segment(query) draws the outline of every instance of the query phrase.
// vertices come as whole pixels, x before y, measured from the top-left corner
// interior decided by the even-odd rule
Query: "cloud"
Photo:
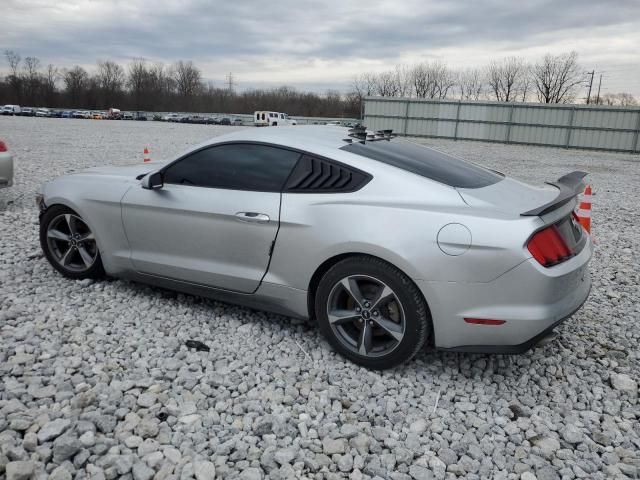
[[[629,71],[629,89],[640,91],[637,47],[640,43],[640,4],[635,0],[620,0],[613,4],[599,0],[541,0],[534,2],[516,2],[509,0],[449,1],[427,0],[348,2],[343,0],[279,1],[243,0],[230,2],[197,0],[76,0],[5,0],[0,44],[22,54],[37,56],[43,63],[92,65],[99,59],[112,59],[122,62],[138,57],[170,63],[179,59],[190,59],[202,68],[205,77],[220,81],[231,70],[244,88],[273,82],[316,87],[333,86],[344,89],[353,75],[360,71],[390,68],[397,63],[437,58],[458,66],[473,66],[508,55],[521,55],[533,60],[547,51],[577,50],[586,68],[608,69],[619,81]],[[615,76],[612,65],[619,67]]]

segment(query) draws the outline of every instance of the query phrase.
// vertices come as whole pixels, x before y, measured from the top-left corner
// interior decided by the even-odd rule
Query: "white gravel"
[[[507,479],[640,478],[640,408],[638,400],[638,373],[640,369],[640,201],[640,156],[478,143],[424,140],[430,144],[534,183],[553,179],[576,168],[589,171],[594,189],[593,220],[597,249],[592,263],[593,289],[585,307],[559,329],[557,341],[517,357],[445,354],[427,351],[407,365],[384,373],[369,372],[334,355],[312,324],[117,280],[73,282],[62,278],[46,262],[39,248],[33,194],[37,185],[63,173],[96,165],[141,162],[144,145],[150,146],[152,158],[169,157],[203,139],[234,128],[171,124],[1,117],[0,132],[16,157],[16,186],[0,192],[0,475],[8,479],[47,478],[59,479],[272,478]],[[197,338],[212,348],[210,352],[187,351],[184,341]]]

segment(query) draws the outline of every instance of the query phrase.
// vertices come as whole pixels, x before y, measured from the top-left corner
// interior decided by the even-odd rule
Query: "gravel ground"
[[[16,186],[0,191],[0,463],[0,474],[9,479],[132,478],[139,480],[174,478],[354,478],[424,479],[463,478],[509,479],[640,478],[640,412],[637,381],[640,370],[640,273],[639,156],[477,143],[428,140],[424,142],[531,182],[550,181],[573,169],[589,170],[594,191],[593,220],[597,247],[592,264],[593,290],[583,309],[557,330],[558,340],[516,357],[454,354],[426,351],[408,365],[382,373],[367,371],[335,356],[314,326],[282,317],[117,280],[73,282],[62,278],[46,262],[39,248],[33,194],[37,185],[63,173],[89,166],[141,162],[143,146],[150,145],[152,158],[171,157],[193,143],[234,128],[171,124],[1,117],[0,134],[10,145],[17,161]],[[199,339],[212,348],[210,352],[189,351],[184,345],[187,339]]]

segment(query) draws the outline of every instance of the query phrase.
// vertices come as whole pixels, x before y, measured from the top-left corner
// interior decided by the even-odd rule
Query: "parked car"
[[[40,108],[36,110],[36,117],[50,117],[52,116],[52,112],[49,109],[45,108]]]
[[[164,121],[170,122],[179,121],[179,119],[182,117],[178,114],[174,113],[170,113],[161,117],[161,120]]]
[[[213,124],[217,124],[217,119],[216,117],[208,116],[206,117],[204,117],[204,123],[209,125]]]
[[[254,114],[254,124],[257,126],[276,126],[297,125],[297,123],[294,119],[290,119],[286,113],[279,112],[259,111],[255,111]]]
[[[73,114],[76,112],[68,111],[63,111],[61,115],[61,118],[73,118]]]
[[[134,119],[134,120],[141,121],[147,121],[148,119],[145,113],[143,112],[135,112]]]
[[[216,124],[223,125],[231,125],[231,119],[227,117],[222,117],[218,119],[218,123]]]
[[[73,111],[72,116],[74,118],[86,118],[85,116],[85,112],[83,111]]]
[[[120,110],[121,109],[114,108],[110,108],[107,113],[103,113],[103,118],[105,119],[118,120],[122,118],[122,114]]]
[[[21,109],[19,105],[5,105],[2,109],[1,111],[2,115],[13,115],[13,116],[22,114],[21,113]]]
[[[236,126],[242,126],[244,123],[242,119],[240,118],[234,118],[232,122],[233,125]]]
[[[383,369],[408,361],[426,344],[450,351],[519,353],[530,348],[583,305],[590,291],[588,264],[594,250],[588,234],[575,219],[573,211],[584,185],[585,172],[571,172],[550,185],[535,187],[427,147],[394,137],[389,131],[372,132],[361,129],[346,134],[341,129],[309,126],[273,129],[245,129],[214,138],[165,163],[93,168],[61,177],[44,185],[36,200],[40,206],[40,240],[46,258],[57,271],[71,279],[95,278],[107,274],[317,321],[330,344],[345,357],[368,368]]]
[[[6,143],[0,139],[0,188],[12,186],[13,182],[13,172],[14,168],[12,156],[8,150]]]
[[[199,124],[204,124],[205,120],[203,116],[197,115],[191,115],[189,116],[185,116],[180,119],[181,124],[182,123]]]
[[[100,120],[103,119],[103,114],[100,112],[92,112],[90,116],[91,119],[96,119]]]
[[[125,120],[133,120],[133,113],[129,112],[124,112],[122,115],[122,119]]]
[[[331,126],[342,126],[341,122],[337,121],[330,121],[326,123],[326,125]]]
[[[37,110],[31,107],[22,107],[19,115],[22,116],[35,116]]]

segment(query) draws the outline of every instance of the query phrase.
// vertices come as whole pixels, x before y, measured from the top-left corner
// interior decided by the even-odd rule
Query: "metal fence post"
[[[573,131],[575,112],[575,107],[574,105],[571,109],[570,114],[569,123],[566,137],[565,148],[569,148],[571,139],[571,136]]]
[[[513,118],[513,114],[515,106],[515,103],[512,103],[510,108],[506,134],[505,143],[508,144],[510,143],[510,137]]]
[[[640,137],[640,108],[637,112],[638,116],[637,117],[636,125],[633,142],[632,147],[632,149],[631,149],[633,153],[639,153],[640,151],[640,147],[639,143]]]
[[[410,99],[407,99],[405,109],[404,121],[403,134],[405,136],[407,136],[409,113],[409,109],[411,101]]]
[[[461,105],[461,99],[458,103],[457,107],[456,116],[455,126],[454,135],[454,140],[457,140],[457,136],[458,130],[459,121]]]

